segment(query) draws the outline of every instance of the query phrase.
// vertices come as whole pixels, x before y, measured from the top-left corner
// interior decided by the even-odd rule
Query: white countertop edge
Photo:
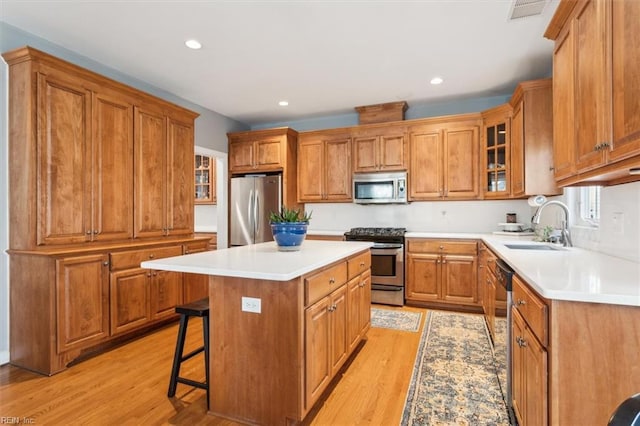
[[[329,254],[324,253],[321,257],[311,260],[304,258],[302,263],[294,264],[298,259],[292,259],[291,269],[286,272],[271,272],[263,270],[252,270],[246,268],[246,263],[240,268],[225,266],[204,266],[193,264],[193,260],[201,259],[213,261],[217,259],[220,263],[229,264],[229,259],[224,255],[231,250],[240,250],[239,255],[243,252],[248,254],[255,253],[259,249],[275,247],[275,243],[271,242],[206,252],[141,262],[142,268],[220,276],[277,281],[288,281],[368,249],[374,243],[366,242],[341,242],[319,241],[305,241],[300,251],[308,249],[307,255],[317,246],[336,247],[335,251],[331,250]],[[298,252],[279,252],[283,257],[290,254],[294,257]]]

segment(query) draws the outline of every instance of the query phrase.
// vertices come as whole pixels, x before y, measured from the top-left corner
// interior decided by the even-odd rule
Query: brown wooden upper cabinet
[[[194,181],[195,179],[195,196],[194,203],[198,205],[216,204],[216,158],[205,155],[196,153],[194,166],[195,172]]]
[[[410,159],[409,180],[409,196],[411,201],[442,199],[477,199],[479,194],[478,183],[478,163],[479,131],[482,122],[480,114],[467,114],[456,116],[449,116],[442,119],[424,120],[421,124],[409,127],[409,155]]]
[[[352,201],[351,147],[351,140],[348,133],[326,131],[324,132],[308,132],[300,134],[298,144],[298,202],[325,202]]]
[[[511,191],[511,165],[510,156],[511,134],[511,116],[512,110],[510,104],[504,104],[483,112],[482,111],[483,123],[481,169],[481,180],[483,187],[484,198],[490,199],[503,198],[509,198]]]
[[[394,171],[403,170],[407,170],[407,147],[406,126],[391,125],[387,129],[373,128],[375,129],[361,130],[357,129],[352,132],[353,142],[353,172],[363,172]]]
[[[297,132],[288,128],[278,128],[274,129],[228,133],[229,147],[229,168],[230,174],[237,174],[253,172],[266,172],[283,170],[286,166],[287,160],[288,150],[295,149],[295,143],[297,136]]]
[[[510,148],[511,178],[511,197],[518,198],[539,194],[548,195],[562,194],[562,190],[557,186],[554,176],[553,146],[552,83],[551,79],[542,79],[523,82],[516,87],[510,103],[513,108],[511,123],[511,144]]]
[[[174,235],[187,235],[193,233],[194,214],[193,210],[194,140],[194,130],[193,121],[176,113],[168,117],[163,111],[150,108],[135,107],[134,166],[135,185],[134,192],[136,211],[134,222],[134,237],[156,237]]]
[[[555,177],[562,186],[587,181],[597,181],[613,183],[640,179],[637,175],[629,177],[629,169],[640,167],[640,80],[639,76],[640,46],[636,41],[640,35],[640,1],[582,0],[561,2],[544,36],[555,41],[553,84],[554,144]]]

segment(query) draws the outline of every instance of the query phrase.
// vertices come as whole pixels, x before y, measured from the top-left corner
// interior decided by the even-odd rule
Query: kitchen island
[[[143,268],[209,275],[210,325],[210,413],[247,424],[296,424],[302,421],[339,370],[365,336],[370,326],[370,242],[305,241],[299,252],[279,252],[273,242],[142,262]]]

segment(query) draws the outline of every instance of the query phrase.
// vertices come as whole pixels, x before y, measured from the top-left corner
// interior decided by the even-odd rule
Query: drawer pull
[[[334,277],[330,277],[329,279],[329,283],[332,284],[336,283],[335,282],[335,278]]]
[[[445,249],[444,248],[444,246],[440,245],[439,248],[441,250]]]
[[[526,305],[526,301],[522,299],[519,300],[515,303],[519,306]]]
[[[154,254],[150,254],[149,257],[151,259],[152,259],[156,256]]]
[[[360,262],[360,267],[364,267],[365,266],[365,262]]]
[[[109,266],[109,261],[104,261],[103,264],[105,266]]]

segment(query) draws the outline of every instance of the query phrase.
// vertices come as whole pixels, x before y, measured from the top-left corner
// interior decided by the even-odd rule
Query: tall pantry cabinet
[[[45,374],[52,374],[65,368],[68,363],[122,335],[122,329],[114,326],[123,318],[133,318],[139,310],[141,319],[130,329],[139,333],[171,317],[154,311],[171,312],[182,299],[182,274],[177,273],[170,280],[144,280],[135,288],[116,278],[138,267],[142,260],[183,253],[183,245],[193,241],[193,187],[194,113],[29,47],[2,54],[9,67],[9,155],[10,355],[12,364]]]

